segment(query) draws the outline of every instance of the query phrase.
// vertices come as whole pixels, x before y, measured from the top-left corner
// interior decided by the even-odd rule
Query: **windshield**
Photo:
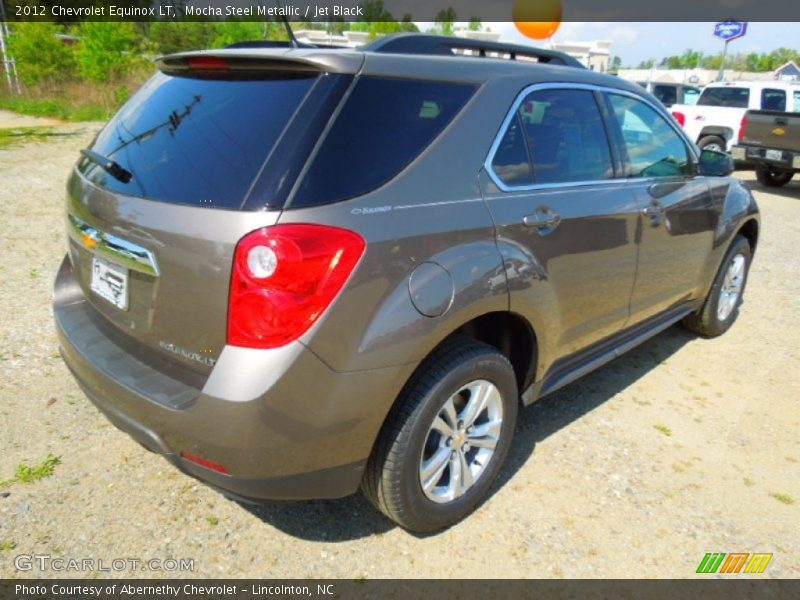
[[[85,158],[78,167],[93,183],[117,192],[175,203],[228,208],[240,208],[257,174],[289,121],[315,81],[315,76],[249,80],[199,79],[158,74],[149,80],[107,125],[92,145],[91,150],[117,163],[132,174],[130,181],[120,181]]]

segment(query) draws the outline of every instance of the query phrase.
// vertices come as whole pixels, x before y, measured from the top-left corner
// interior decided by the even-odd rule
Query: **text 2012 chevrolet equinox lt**
[[[731,158],[714,152],[699,153],[662,106],[640,86],[586,70],[564,54],[497,44],[408,34],[384,38],[361,50],[247,47],[164,56],[158,71],[83,151],[67,185],[68,250],[55,282],[54,311],[64,359],[89,397],[115,425],[183,471],[244,500],[338,498],[362,489],[381,511],[409,530],[428,531],[448,526],[470,513],[488,492],[510,448],[519,406],[554,391],[677,322],[706,337],[724,333],[736,319],[759,231],[759,212],[749,191],[731,176]]]

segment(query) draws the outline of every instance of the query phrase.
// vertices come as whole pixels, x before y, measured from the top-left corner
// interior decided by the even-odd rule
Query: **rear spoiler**
[[[242,76],[272,73],[312,74],[326,72],[352,74],[358,72],[364,61],[364,55],[358,52],[309,49],[262,48],[255,52],[250,47],[241,47],[220,50],[178,53],[157,58],[155,62],[157,68],[166,74],[177,75],[219,76],[227,74]]]

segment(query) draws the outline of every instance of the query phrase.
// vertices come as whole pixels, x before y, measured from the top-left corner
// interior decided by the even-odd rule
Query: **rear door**
[[[527,317],[536,326],[542,353],[552,360],[576,352],[620,330],[627,319],[636,266],[635,230],[638,217],[638,206],[622,180],[616,179],[615,163],[596,91],[587,86],[562,86],[546,84],[532,87],[518,99],[494,145],[485,167],[492,181],[486,186],[485,197],[496,223],[499,246],[503,252],[511,296],[511,310]]]
[[[632,96],[608,92],[606,97],[624,149],[630,191],[634,194],[642,215],[636,235],[639,242],[639,255],[636,282],[630,306],[632,324],[656,315],[689,299],[697,297],[700,292],[701,276],[713,243],[713,234],[717,213],[706,179],[696,175],[695,159],[686,142],[670,119],[643,100]]]
[[[79,161],[68,188],[68,226],[71,256],[82,290],[98,316],[139,344],[202,372],[208,372],[226,341],[228,291],[233,253],[238,240],[254,229],[276,223],[281,210],[282,181],[290,180],[295,166],[285,158],[298,150],[300,135],[292,135],[292,124],[302,115],[301,131],[315,130],[314,118],[301,113],[321,87],[331,88],[338,76],[323,77],[313,73],[254,73],[252,69],[245,74],[206,72],[154,76],[105,127],[90,147],[96,158]],[[273,158],[281,159],[278,177],[268,176]],[[100,156],[116,165],[114,169],[103,168],[96,159]],[[260,210],[243,210],[247,201]],[[131,176],[119,178],[120,169]]]

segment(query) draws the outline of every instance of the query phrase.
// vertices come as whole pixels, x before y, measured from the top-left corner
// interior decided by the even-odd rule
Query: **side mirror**
[[[698,170],[700,175],[711,176],[729,176],[734,170],[734,160],[731,155],[720,151],[706,149],[701,151]]]

